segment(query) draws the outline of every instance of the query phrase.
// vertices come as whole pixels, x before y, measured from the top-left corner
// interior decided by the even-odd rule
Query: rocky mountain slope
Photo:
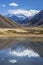
[[[5,17],[1,15],[0,16],[0,28],[10,28],[19,27],[19,25],[14,21]]]
[[[39,26],[43,27],[43,10],[42,10],[32,18],[29,23],[29,26]]]

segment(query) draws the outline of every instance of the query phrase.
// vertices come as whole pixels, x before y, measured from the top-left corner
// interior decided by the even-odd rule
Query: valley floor
[[[43,39],[43,28],[33,27],[35,28],[28,27],[30,28],[26,27],[21,27],[23,28],[0,28],[0,38],[6,38],[10,37],[8,38],[13,37],[42,37]]]

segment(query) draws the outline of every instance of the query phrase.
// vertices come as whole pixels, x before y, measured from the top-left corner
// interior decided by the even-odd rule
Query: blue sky
[[[4,15],[8,14],[8,10],[14,10],[19,9],[30,10],[30,9],[39,10],[43,9],[43,0],[0,0],[0,13]]]

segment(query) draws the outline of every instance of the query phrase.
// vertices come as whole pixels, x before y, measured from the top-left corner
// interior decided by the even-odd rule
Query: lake
[[[10,39],[3,39],[5,40],[0,39],[0,65],[43,65],[43,42],[38,41],[34,41],[33,39],[33,41],[29,41],[29,39],[27,38],[14,38]],[[2,44],[3,44],[3,45],[2,46]]]

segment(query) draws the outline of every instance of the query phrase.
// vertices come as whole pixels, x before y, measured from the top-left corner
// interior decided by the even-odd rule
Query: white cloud
[[[17,15],[15,14],[22,14],[26,16],[33,16],[39,12],[38,10],[24,10],[19,9],[15,10],[9,10],[7,11],[11,14]]]
[[[19,49],[15,50],[11,50],[10,48],[9,55],[22,57],[24,56],[33,57],[39,57],[38,53],[37,53],[32,50],[26,49],[24,50],[20,49],[23,51],[17,50]]]
[[[20,6],[16,3],[10,3],[9,6]]]
[[[1,4],[0,6],[5,7],[7,5]]]
[[[13,59],[9,59],[8,61],[13,64],[17,62],[17,60]]]

